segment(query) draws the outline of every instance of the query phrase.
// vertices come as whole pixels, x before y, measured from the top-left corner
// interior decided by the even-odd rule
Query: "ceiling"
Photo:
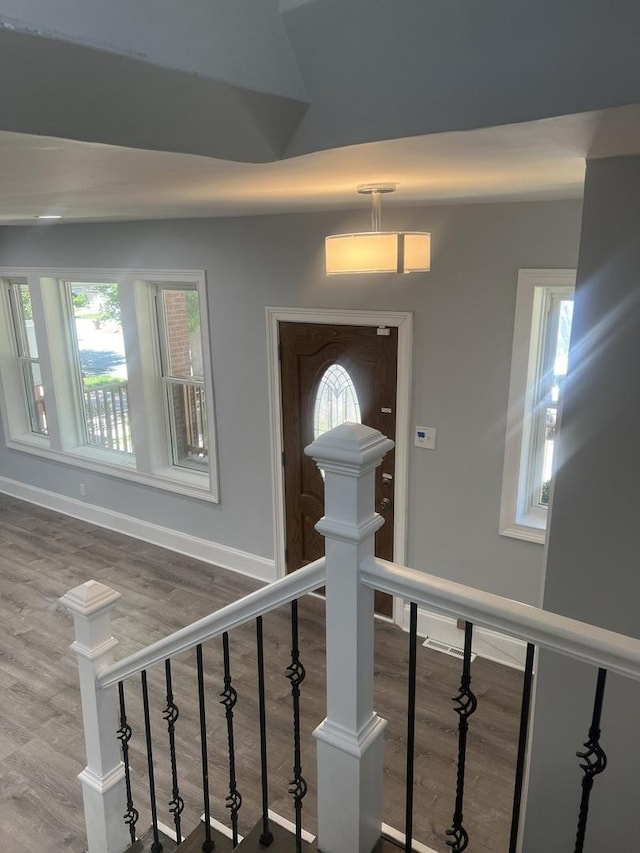
[[[479,130],[445,133],[356,145],[265,164],[244,164],[191,155],[142,150],[8,132],[0,132],[0,173],[3,177],[0,198],[0,225],[37,224],[39,214],[61,214],[63,222],[104,221],[242,215],[368,207],[368,202],[355,194],[355,187],[361,183],[394,182],[399,191],[384,204],[419,205],[465,202],[574,198],[581,197],[586,158],[640,153],[640,105],[624,107]]]

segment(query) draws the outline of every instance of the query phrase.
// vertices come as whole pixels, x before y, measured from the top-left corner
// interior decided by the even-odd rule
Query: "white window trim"
[[[162,395],[151,391],[155,378],[148,375],[140,384],[142,405],[137,408],[146,423],[146,433],[155,450],[153,455],[141,448],[136,452],[139,468],[122,453],[120,462],[115,462],[115,452],[77,445],[64,447],[61,436],[53,429],[48,437],[32,433],[23,393],[17,394],[16,362],[7,294],[3,287],[0,303],[0,410],[7,447],[69,465],[203,500],[220,503],[210,339],[203,348],[208,354],[204,361],[209,451],[209,475],[172,465],[167,452],[160,449],[164,442],[158,435],[164,414],[156,400]],[[157,332],[152,298],[148,298],[139,284],[169,283],[195,284],[199,294],[201,327],[205,336],[209,336],[208,304],[205,274],[203,270],[107,269],[0,267],[0,278],[28,280],[34,300],[41,299],[40,280],[97,282],[116,281],[129,286],[124,288],[135,300],[136,324],[129,324],[134,346],[144,350],[147,358],[157,358]],[[51,361],[48,348],[41,345],[42,333],[38,338],[41,371],[51,376]],[[51,411],[53,424],[57,423],[56,398],[50,394],[47,400],[47,412]],[[42,312],[45,324],[48,312]]]
[[[509,393],[501,505],[500,510],[499,534],[541,544],[545,543],[548,510],[542,509],[537,510],[530,506],[526,488],[528,479],[526,472],[530,461],[532,415],[534,403],[534,379],[537,368],[535,354],[532,350],[543,320],[544,299],[535,298],[548,289],[560,290],[575,287],[575,270],[551,269],[520,269],[518,275],[516,305]]]

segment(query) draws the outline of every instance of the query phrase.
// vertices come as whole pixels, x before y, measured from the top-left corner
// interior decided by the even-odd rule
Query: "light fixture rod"
[[[372,232],[379,233],[381,230],[381,198],[382,194],[395,192],[396,188],[396,184],[388,183],[381,183],[379,184],[362,184],[357,186],[357,193],[371,195],[371,204]]]
[[[371,210],[372,232],[381,232],[381,196],[378,190],[374,190],[371,194]]]

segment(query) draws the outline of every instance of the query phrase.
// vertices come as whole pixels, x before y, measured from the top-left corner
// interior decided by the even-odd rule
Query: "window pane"
[[[23,361],[22,365],[26,396],[28,404],[31,428],[32,432],[44,435],[48,435],[48,431],[44,398],[44,392],[40,372],[39,362]]]
[[[119,288],[117,283],[74,283],[70,286],[77,346],[77,356],[80,369],[87,444],[127,453],[133,452],[129,419],[127,369],[121,319]]]
[[[340,364],[334,364],[329,367],[321,378],[316,398],[314,414],[314,438],[316,439],[325,432],[345,422],[361,423],[361,414],[355,386],[348,372]]]
[[[168,412],[170,447],[172,465],[203,471],[208,471],[208,453],[206,403],[203,377],[204,373],[199,295],[196,289],[158,285],[158,314],[162,380],[165,386]]]
[[[17,332],[19,352],[20,356],[28,357],[34,359],[38,359],[38,352],[33,319],[33,315],[30,292],[28,284],[19,284],[15,285],[16,305],[18,315],[17,320]]]
[[[193,378],[202,380],[204,374],[198,291],[191,289],[176,289],[162,288],[160,292],[163,304],[162,309],[165,325],[165,361],[163,373],[166,377],[187,380]]]
[[[563,299],[560,303],[560,311],[557,344],[555,358],[555,368],[554,373],[559,377],[564,377],[567,372],[567,368],[571,330],[574,304],[573,299]]]
[[[544,439],[541,481],[537,496],[538,505],[548,507],[549,499],[549,490],[553,467],[553,457],[560,386],[567,373],[570,337],[573,314],[573,299],[564,298],[559,301],[557,319],[557,332],[551,344],[552,348],[551,355],[552,372],[549,391],[544,401]]]
[[[17,353],[21,371],[31,431],[37,434],[48,435],[43,386],[41,378],[30,291],[27,283],[11,282],[9,289],[10,303]]]
[[[204,387],[200,384],[167,382],[171,430],[173,464],[180,467],[194,468],[200,470],[208,468],[207,432],[205,394]]]

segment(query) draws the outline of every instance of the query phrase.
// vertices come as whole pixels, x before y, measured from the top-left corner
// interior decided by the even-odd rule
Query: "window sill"
[[[546,525],[541,526],[535,523],[523,523],[513,522],[513,523],[499,530],[500,535],[505,536],[543,545],[546,543]]]
[[[114,477],[165,491],[219,504],[219,498],[210,488],[208,474],[165,467],[153,475],[135,470],[135,460],[131,457],[102,450],[82,447],[60,452],[51,448],[48,440],[34,435],[30,435],[9,440],[5,443],[9,449],[45,458],[58,463]],[[118,462],[114,460],[114,455],[118,457]]]

